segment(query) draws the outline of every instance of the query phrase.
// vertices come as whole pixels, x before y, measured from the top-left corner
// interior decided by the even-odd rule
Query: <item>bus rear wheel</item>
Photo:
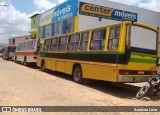
[[[46,72],[46,68],[45,63],[43,60],[41,66],[41,71]]]
[[[73,80],[77,83],[81,84],[85,81],[84,80],[82,76],[82,69],[80,65],[76,65],[73,70],[73,74],[72,74],[73,76]]]
[[[14,61],[15,63],[19,62],[17,60],[17,56],[15,56]]]
[[[24,59],[24,63],[23,61],[24,66],[27,66],[28,65],[26,57]]]

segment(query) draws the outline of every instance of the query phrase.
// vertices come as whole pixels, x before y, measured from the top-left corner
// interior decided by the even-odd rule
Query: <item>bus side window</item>
[[[67,46],[66,48],[67,44],[68,36],[63,36],[59,38],[58,49],[60,51],[66,51]]]
[[[27,50],[30,50],[30,42],[31,41],[27,42]]]
[[[58,38],[52,38],[51,42],[52,40],[50,50],[52,51],[56,51],[57,49]]]
[[[21,43],[20,45],[19,43],[17,51],[19,51],[21,47],[20,48]]]
[[[16,50],[17,52],[19,49],[19,45],[17,45]]]
[[[24,50],[24,43],[22,43],[22,50]]]
[[[27,42],[27,50],[29,50],[30,49],[29,44],[29,42]]]
[[[68,46],[68,50],[72,51],[73,50],[78,50],[79,41],[80,35],[81,34],[74,34],[70,36],[69,39]]]
[[[25,50],[27,50],[27,43],[25,41]]]
[[[31,42],[31,49],[34,50],[35,42],[35,40]]]
[[[21,42],[20,46],[20,50],[22,50],[22,46],[23,44]]]
[[[45,39],[44,47],[44,51],[48,51],[49,50],[50,40],[51,39],[47,39],[46,41]]]
[[[117,50],[118,48],[119,39],[120,33],[120,26],[114,26],[116,27],[111,27],[110,30],[109,38],[108,43],[108,50]]]
[[[89,32],[84,32],[83,31],[82,36],[80,43],[80,50],[86,51],[87,49],[88,42]]]
[[[23,42],[21,45],[21,50],[23,50]]]
[[[92,36],[91,41],[90,50],[104,50],[104,44],[105,46],[104,42],[105,44],[106,29],[103,29],[99,30],[95,30],[92,32]]]

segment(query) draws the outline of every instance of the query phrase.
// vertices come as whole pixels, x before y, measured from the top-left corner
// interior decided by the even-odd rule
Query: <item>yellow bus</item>
[[[147,25],[135,22],[131,22],[125,21],[120,23],[119,23],[91,29],[83,31],[71,33],[66,34],[47,38],[40,39],[41,47],[37,57],[37,64],[43,72],[48,69],[54,71],[62,72],[73,76],[73,80],[78,83],[83,83],[85,78],[89,79],[100,80],[114,82],[124,82],[122,83],[131,82],[140,82],[147,81],[151,77],[157,72],[156,68],[158,40],[158,31],[157,29]]]

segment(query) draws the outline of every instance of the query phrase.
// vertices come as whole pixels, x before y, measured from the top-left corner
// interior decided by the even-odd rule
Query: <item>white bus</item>
[[[31,39],[29,40],[28,40],[17,45],[15,54],[14,59],[15,62],[22,62],[24,65],[28,65],[32,63],[36,64],[37,60],[37,39]]]
[[[16,46],[12,45],[10,45],[5,47],[4,47],[1,52],[2,52],[2,58],[6,60],[11,60],[13,57],[15,52]]]

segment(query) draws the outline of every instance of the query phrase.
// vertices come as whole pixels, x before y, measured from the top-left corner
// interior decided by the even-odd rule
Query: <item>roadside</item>
[[[153,96],[146,97],[150,99],[144,99],[138,100],[135,98],[136,92],[136,90],[132,90],[127,88],[121,87],[116,86],[105,82],[99,82],[99,81],[89,84],[81,85],[76,83],[72,80],[71,76],[64,74],[56,72],[51,72],[47,73],[41,72],[38,68],[34,68],[26,67],[20,64],[17,64],[13,62],[9,61],[5,61],[0,58],[0,105],[3,106],[159,106],[160,104],[159,97],[151,97]],[[145,83],[139,83],[137,84],[133,84],[136,85],[141,86]]]

